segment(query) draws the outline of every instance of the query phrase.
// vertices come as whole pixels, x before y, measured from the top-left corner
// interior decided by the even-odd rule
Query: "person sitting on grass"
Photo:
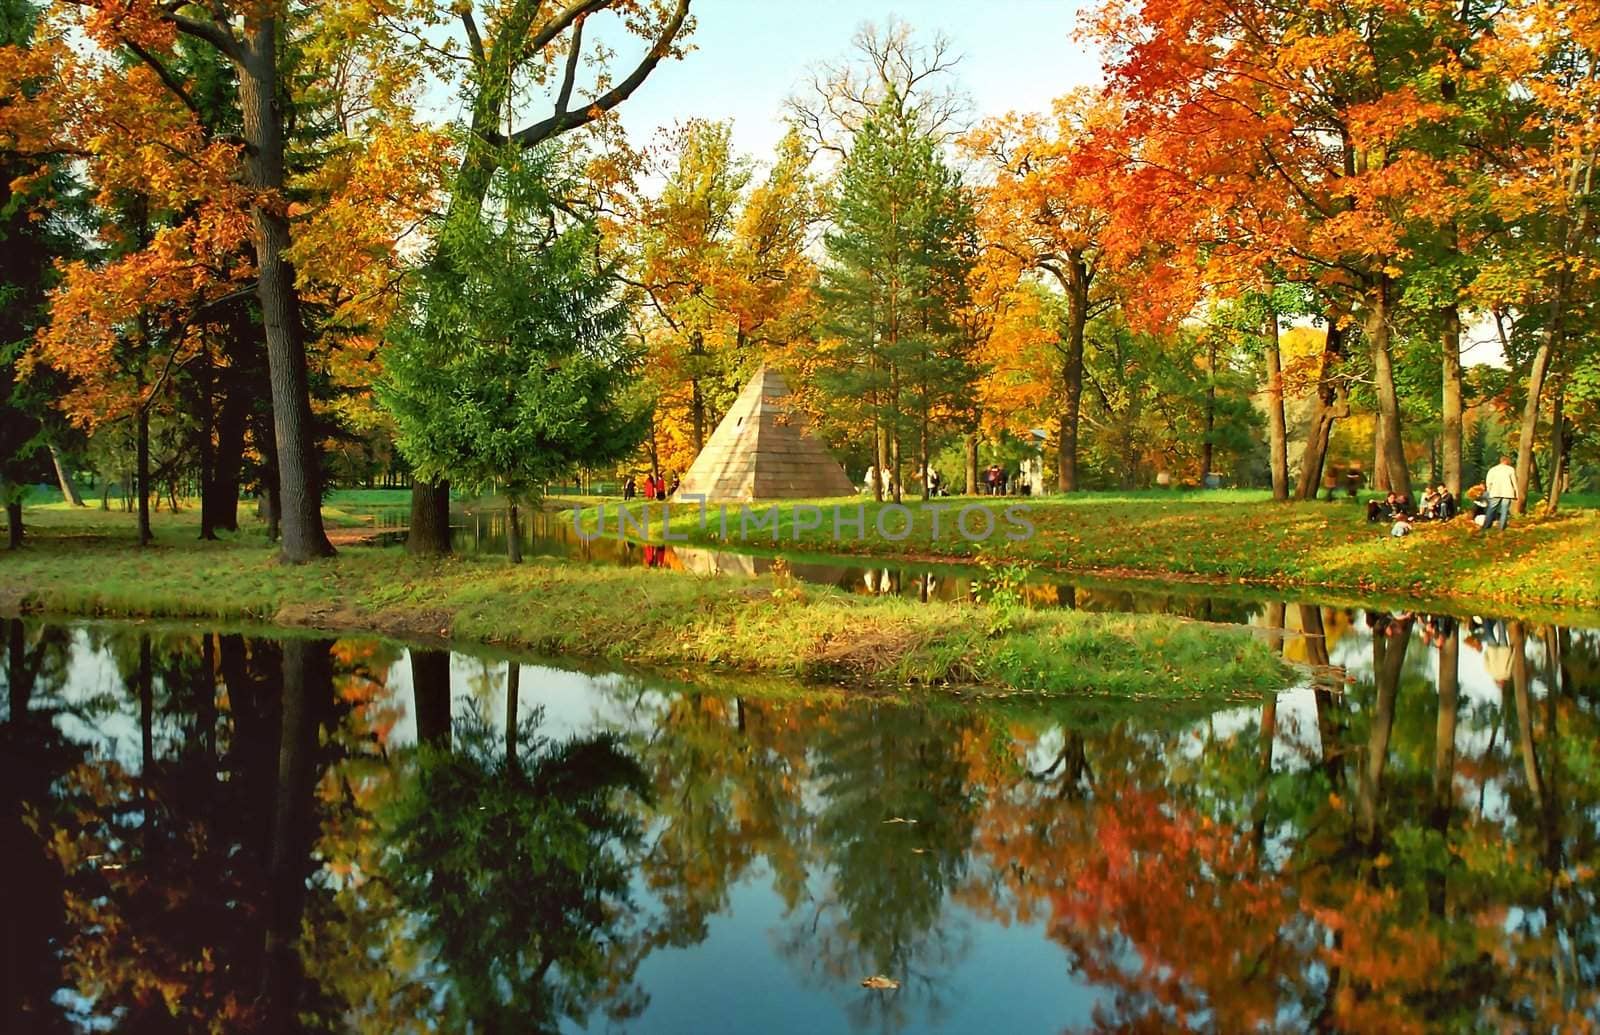
[[[1438,496],[1436,490],[1431,487],[1426,487],[1422,497],[1418,516],[1420,520],[1432,521],[1438,519],[1437,509],[1438,503]]]
[[[1370,524],[1377,523],[1382,520],[1387,516],[1387,509],[1386,502],[1375,498],[1368,501],[1367,508],[1367,522]]]
[[[1450,491],[1446,485],[1440,484],[1436,489],[1435,519],[1442,521],[1454,520],[1458,513],[1458,505],[1455,497]]]
[[[1404,512],[1397,514],[1390,531],[1390,536],[1398,538],[1406,536],[1410,534],[1412,530],[1412,526]]]

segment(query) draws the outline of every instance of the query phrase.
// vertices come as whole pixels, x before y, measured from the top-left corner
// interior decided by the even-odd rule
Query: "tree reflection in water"
[[[1600,1018],[1600,933],[1595,924],[1600,808],[1600,633],[1510,621],[1342,611],[1295,604],[1261,610],[1267,636],[1316,674],[1307,688],[1193,721],[1184,714],[829,694],[743,697],[620,676],[582,682],[583,719],[545,720],[543,681],[478,679],[452,693],[449,655],[364,641],[268,640],[225,634],[7,624],[5,870],[26,892],[7,913],[6,1021],[19,1030],[406,1031],[552,1029],[601,1014],[649,1031],[652,998],[738,1002],[755,1025],[765,1009],[815,1013],[818,1025],[905,1031],[959,1025],[972,996],[998,1020],[1012,1003],[986,996],[996,924],[1037,934],[1006,945],[1054,976],[1036,990],[1047,1003],[1081,988],[1099,1029],[1293,1030],[1584,1029]],[[798,990],[771,1004],[733,972],[717,987],[674,988],[649,978],[652,953],[724,938],[752,893],[766,894],[776,919],[738,944],[763,945]],[[863,991],[860,979],[878,972],[902,982],[898,992]]]

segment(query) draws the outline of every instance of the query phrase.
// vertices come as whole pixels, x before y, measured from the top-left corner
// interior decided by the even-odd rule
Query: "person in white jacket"
[[[1498,464],[1487,472],[1485,479],[1485,495],[1489,501],[1482,530],[1486,532],[1498,521],[1500,530],[1506,529],[1513,503],[1520,495],[1515,471],[1509,456],[1501,455]]]

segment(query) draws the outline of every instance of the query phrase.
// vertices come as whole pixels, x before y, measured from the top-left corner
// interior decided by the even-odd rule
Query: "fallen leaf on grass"
[[[896,990],[901,986],[897,980],[880,975],[875,975],[862,979],[861,983],[862,987],[877,990]]]

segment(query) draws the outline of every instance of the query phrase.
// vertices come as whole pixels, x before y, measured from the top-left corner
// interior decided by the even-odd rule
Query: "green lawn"
[[[1154,615],[1099,615],[1066,610],[1032,611],[1017,605],[923,604],[900,598],[866,598],[777,578],[698,577],[677,572],[578,565],[546,560],[513,567],[497,558],[414,559],[397,549],[351,546],[329,561],[299,566],[276,564],[273,549],[255,533],[217,542],[200,542],[179,514],[150,549],[134,548],[127,528],[104,528],[92,536],[45,527],[20,551],[0,551],[0,610],[73,615],[263,621],[298,627],[431,636],[686,670],[760,673],[863,688],[952,685],[991,691],[1166,699],[1226,699],[1286,686],[1290,672],[1248,631]]]
[[[1153,576],[1278,587],[1317,587],[1351,593],[1396,594],[1430,598],[1593,608],[1600,604],[1600,512],[1579,509],[1515,519],[1507,534],[1478,535],[1467,518],[1443,525],[1419,524],[1407,539],[1390,538],[1387,524],[1367,524],[1362,505],[1348,501],[1278,504],[1249,493],[1093,494],[1035,499],[949,499],[935,538],[931,508],[909,500],[910,531],[901,538],[905,515],[890,510],[883,516],[888,538],[875,530],[882,506],[855,498],[779,503],[776,530],[747,528],[742,536],[738,507],[730,508],[726,539],[715,507],[703,526],[695,505],[672,508],[672,534],[697,544],[851,555],[968,561],[987,559],[1022,562],[1042,570],[1110,576]],[[995,533],[986,542],[972,543],[958,534],[958,509],[975,504],[995,514]],[[832,514],[837,504],[847,516],[864,506],[866,535],[857,535],[845,520],[836,539]],[[811,505],[823,508],[821,527],[795,529],[795,511]],[[1032,534],[1004,521],[1004,509],[1024,506]],[[617,507],[607,507],[606,534],[617,533]],[[650,537],[660,540],[660,505],[654,508]],[[980,532],[985,524],[977,511],[969,516],[969,529]],[[586,528],[594,529],[595,509],[583,513]],[[634,504],[630,513],[643,516],[644,504]]]

